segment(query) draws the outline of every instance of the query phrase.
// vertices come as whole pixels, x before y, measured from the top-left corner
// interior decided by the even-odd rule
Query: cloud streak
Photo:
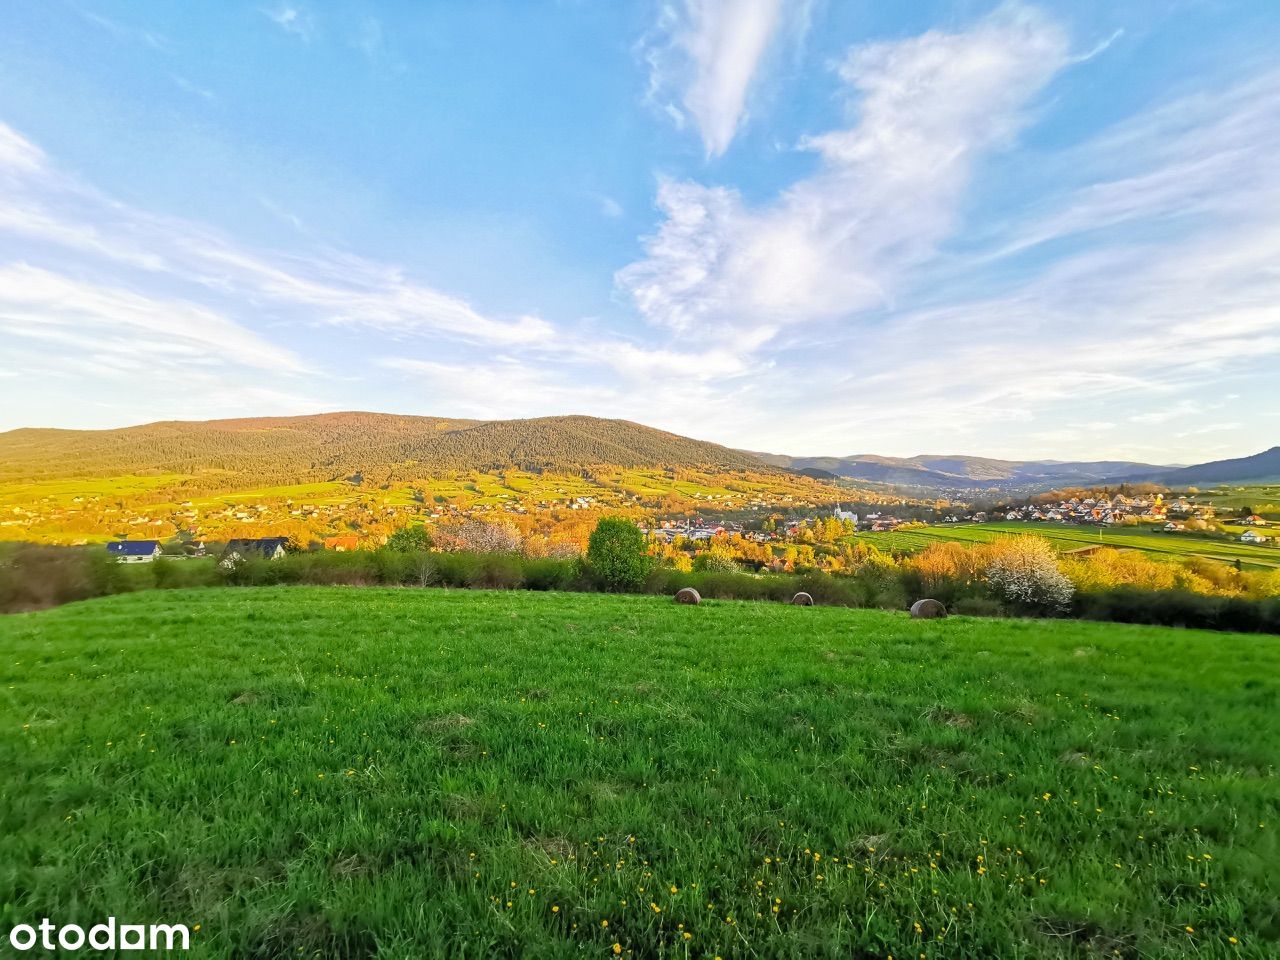
[[[665,220],[645,245],[646,258],[618,272],[618,284],[651,323],[686,334],[753,337],[763,342],[785,326],[834,319],[892,302],[896,286],[910,269],[928,261],[956,226],[959,206],[983,154],[1008,142],[1026,121],[1026,106],[1068,60],[1066,37],[1057,25],[1031,10],[1004,8],[969,31],[951,34],[931,32],[912,39],[855,47],[839,68],[857,121],[851,126],[804,139],[801,148],[817,153],[823,164],[817,173],[792,185],[772,203],[750,207],[735,190],[683,181],[664,181],[657,196]]]
[[[726,152],[745,118],[749,95],[759,77],[764,59],[778,36],[789,26],[801,35],[808,25],[808,0],[785,3],[781,0],[685,0],[679,6],[665,6],[654,39],[644,47],[650,68],[650,98],[682,126],[687,114],[696,125],[708,157],[716,157]]]

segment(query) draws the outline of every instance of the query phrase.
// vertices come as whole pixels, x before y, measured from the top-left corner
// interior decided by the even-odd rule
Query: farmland
[[[1047,538],[1062,552],[1099,545],[1139,550],[1157,557],[1174,559],[1196,557],[1266,568],[1280,568],[1280,550],[1273,545],[1249,545],[1218,537],[1181,532],[1172,534],[1146,527],[1102,527],[1009,521],[977,524],[934,525],[876,533],[858,533],[854,539],[871,544],[885,551],[916,552],[935,542],[985,543],[1010,534],[1032,533]]]
[[[195,957],[631,956],[636,957],[1272,957],[1280,947],[1275,833],[1280,827],[1280,649],[1272,638],[1066,622],[908,619],[896,613],[722,602],[687,608],[649,597],[302,587],[144,592],[0,619],[0,762],[6,772],[0,838],[0,909],[9,926],[43,916],[87,925],[105,916],[196,925]]]

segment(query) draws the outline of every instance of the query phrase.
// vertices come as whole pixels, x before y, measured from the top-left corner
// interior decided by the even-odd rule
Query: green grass
[[[1271,957],[1280,952],[1280,783],[1280,647],[1274,638],[1068,622],[909,619],[893,613],[726,602],[679,608],[664,598],[302,587],[143,592],[0,619],[0,901],[4,927],[35,920],[199,923],[194,957],[614,956],[655,957]]]
[[[1049,523],[1005,521],[979,524],[938,525],[879,533],[860,533],[855,536],[883,550],[909,552],[918,552],[934,542],[984,543],[1011,534],[1031,533],[1047,538],[1061,551],[1101,545],[1142,551],[1158,558],[1176,558],[1199,557],[1226,562],[1239,561],[1260,568],[1280,568],[1280,549],[1273,544],[1250,545],[1206,534],[1153,530],[1150,526],[1105,528]],[[1271,537],[1269,528],[1261,533]]]

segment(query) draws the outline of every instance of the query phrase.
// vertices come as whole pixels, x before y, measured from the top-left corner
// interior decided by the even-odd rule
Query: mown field
[[[1225,562],[1240,561],[1243,565],[1259,568],[1280,568],[1280,548],[1271,543],[1258,545],[1235,542],[1224,538],[1187,532],[1167,533],[1148,526],[1103,528],[1060,523],[1004,521],[978,524],[934,525],[879,533],[858,533],[855,538],[887,551],[917,552],[934,542],[986,543],[1003,536],[1030,533],[1047,538],[1062,552],[1088,547],[1101,546],[1139,550],[1159,558],[1179,558],[1198,557]],[[1266,528],[1262,533],[1271,537],[1274,532]]]
[[[1280,953],[1280,647],[1274,638],[1060,621],[912,620],[899,613],[728,602],[681,608],[662,597],[293,587],[128,594],[0,619],[0,909],[4,930],[21,921],[196,923],[194,957],[877,957],[882,958],[1273,957]]]

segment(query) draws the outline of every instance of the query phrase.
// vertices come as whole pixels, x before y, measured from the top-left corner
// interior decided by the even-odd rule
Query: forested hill
[[[311,416],[190,422],[172,421],[111,430],[20,429],[0,434],[0,480],[19,481],[157,473],[200,475],[215,482],[221,474],[228,486],[249,479],[256,483],[340,478],[359,475],[368,480],[410,479],[434,473],[481,469],[576,470],[605,465],[628,467],[705,467],[767,471],[772,469],[748,454],[625,421],[576,416],[497,421],[477,421],[367,413],[335,413]]]

